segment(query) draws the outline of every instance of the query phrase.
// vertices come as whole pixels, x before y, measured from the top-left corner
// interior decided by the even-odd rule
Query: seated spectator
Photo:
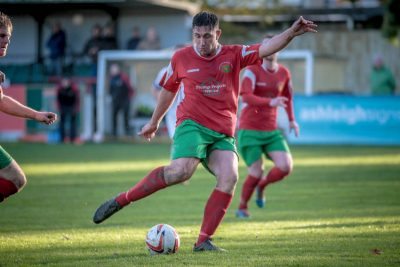
[[[136,50],[138,46],[138,45],[142,39],[141,37],[140,28],[138,26],[134,26],[136,27],[133,27],[132,34],[131,38],[128,40],[126,48],[129,50]]]
[[[59,22],[56,22],[52,27],[52,33],[48,40],[46,45],[50,52],[50,65],[49,72],[51,75],[55,75],[59,76],[62,75],[63,67],[63,63],[65,55],[66,41],[66,35]]]
[[[103,36],[101,44],[101,50],[113,50],[118,49],[117,40],[115,35],[114,26],[114,25],[109,23],[104,27]]]
[[[147,32],[145,39],[142,40],[138,45],[138,49],[141,50],[158,50],[161,48],[159,36],[155,28],[154,27],[150,27]]]
[[[91,59],[91,68],[92,76],[97,77],[97,64],[98,54],[102,47],[103,38],[102,34],[103,28],[97,24],[92,27],[91,36],[86,42],[83,50],[83,54]],[[95,82],[91,89],[92,100],[93,106],[92,104],[93,124],[93,131],[97,131],[97,122],[96,124],[97,116],[97,87]]]
[[[86,42],[83,51],[83,55],[88,56],[91,60],[93,64],[97,63],[98,52],[100,51],[102,39],[102,29],[100,25],[97,24],[92,27],[91,36]]]

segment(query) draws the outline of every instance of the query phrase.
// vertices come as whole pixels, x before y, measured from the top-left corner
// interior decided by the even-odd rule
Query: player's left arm
[[[313,21],[307,20],[300,16],[292,25],[292,26],[283,32],[273,37],[267,41],[262,43],[259,49],[259,54],[260,58],[262,58],[273,54],[281,50],[289,44],[293,38],[294,38],[305,33],[310,32],[316,33],[317,26]]]
[[[287,104],[285,108],[287,114],[289,119],[289,124],[291,132],[293,130],[295,134],[296,138],[299,134],[300,129],[295,119],[294,113],[293,94],[293,90],[291,78],[289,73],[288,79],[285,84],[285,86],[282,92],[282,96],[286,97],[287,99]]]
[[[28,107],[24,105],[12,98],[8,96],[3,94],[3,96],[0,101],[0,111],[1,111],[7,114],[18,117],[31,119],[44,123],[48,125],[53,123],[57,118],[57,114],[50,112],[43,112],[37,111]]]

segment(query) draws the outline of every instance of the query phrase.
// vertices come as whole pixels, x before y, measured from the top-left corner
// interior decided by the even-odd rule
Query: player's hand
[[[158,128],[158,125],[156,124],[151,123],[151,121],[144,125],[143,127],[139,133],[137,134],[145,138],[149,141],[153,138],[154,138],[156,132]]]
[[[41,122],[45,124],[49,125],[53,123],[57,120],[57,115],[55,113],[49,112],[37,112],[35,119],[36,121]]]
[[[304,19],[301,15],[298,20],[297,20],[292,24],[291,28],[293,35],[293,37],[300,35],[301,35],[307,32],[311,32],[315,33],[317,32],[316,27],[317,29],[317,25],[314,22]]]
[[[279,106],[285,108],[287,106],[286,103],[288,100],[288,98],[280,96],[279,97],[273,98],[271,100],[269,104],[272,107],[277,107]]]
[[[299,135],[299,130],[300,132],[299,126],[296,121],[290,121],[289,125],[290,127],[290,131],[294,131],[295,132],[295,136],[298,137]]]
[[[5,80],[5,74],[4,73],[0,71],[0,84],[4,82]]]

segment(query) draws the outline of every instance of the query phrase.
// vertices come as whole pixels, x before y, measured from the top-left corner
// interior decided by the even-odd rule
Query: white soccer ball
[[[151,255],[164,254],[170,254],[175,253],[178,251],[180,244],[180,240],[179,236],[176,231],[173,227],[167,224],[157,224],[150,229],[147,234],[146,239],[146,245]]]

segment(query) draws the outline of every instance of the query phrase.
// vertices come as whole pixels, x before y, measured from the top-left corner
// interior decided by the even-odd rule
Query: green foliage
[[[137,117],[151,117],[153,112],[153,109],[150,107],[145,105],[141,105],[137,107],[136,114]]]
[[[384,37],[388,39],[394,44],[398,46],[399,44],[399,39],[398,35],[400,27],[400,1],[396,0],[386,0],[385,3],[385,10],[384,19],[382,27],[382,33]]]
[[[28,177],[28,184],[24,190],[0,204],[0,266],[215,266],[397,266],[400,261],[400,199],[398,195],[400,188],[400,147],[370,147],[292,146],[295,168],[290,177],[267,188],[267,207],[259,210],[252,201],[249,208],[253,218],[247,220],[239,220],[234,217],[246,169],[240,160],[240,179],[234,200],[214,238],[216,244],[230,251],[225,254],[211,253],[195,254],[190,251],[199,231],[205,202],[215,184],[215,179],[200,166],[188,185],[178,185],[165,189],[127,207],[102,224],[96,226],[90,221],[93,213],[100,203],[129,188],[154,167],[167,164],[169,160],[169,144],[114,144],[73,146],[69,145],[11,144],[2,145],[21,165]],[[168,223],[176,228],[181,238],[181,250],[175,255],[150,257],[145,249],[144,238],[148,229],[158,223]]]

